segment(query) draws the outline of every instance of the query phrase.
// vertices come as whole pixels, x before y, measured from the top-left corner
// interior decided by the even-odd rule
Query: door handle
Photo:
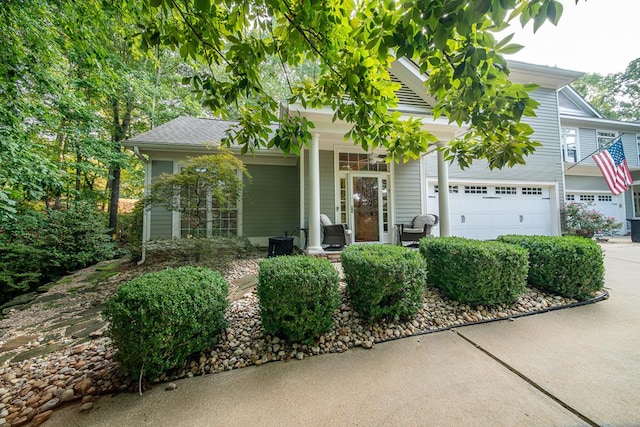
[[[464,223],[465,223],[466,220],[465,215],[461,215],[461,222]]]
[[[523,221],[523,215],[519,215],[519,222],[522,223]]]

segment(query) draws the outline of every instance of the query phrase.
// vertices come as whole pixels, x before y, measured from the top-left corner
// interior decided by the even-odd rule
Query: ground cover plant
[[[346,289],[351,305],[363,316],[369,318],[378,318],[399,316],[405,318],[414,315],[422,306],[426,276],[425,263],[418,253],[409,249],[397,246],[372,244],[349,246],[342,254],[342,265],[344,270],[346,285]]]
[[[530,266],[528,276],[528,282],[533,286],[550,291],[568,297],[583,300],[593,297],[594,293],[602,289],[604,285],[604,262],[602,249],[595,240],[574,236],[530,236],[507,235],[498,237],[500,241],[528,249]]]
[[[446,296],[454,300],[472,304],[512,304],[525,290],[528,267],[528,254],[525,249],[499,242],[474,240],[455,237],[445,237],[436,239],[421,239],[419,249],[424,257],[429,271],[429,284],[442,289]]]
[[[257,293],[260,303],[260,314],[265,332],[300,342],[310,343],[320,335],[330,330],[333,325],[332,313],[340,306],[339,274],[328,260],[304,256],[286,256],[266,259],[260,263]]]
[[[113,298],[109,300],[104,314],[110,323],[108,333],[117,349],[115,359],[127,375],[154,378],[168,369],[180,367],[186,362],[189,355],[215,344],[225,325],[224,315],[227,308],[228,283],[219,273],[202,267],[181,267],[147,274],[122,284]]]

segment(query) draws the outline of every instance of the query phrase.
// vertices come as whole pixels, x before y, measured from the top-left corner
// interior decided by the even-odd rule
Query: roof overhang
[[[585,73],[552,67],[516,61],[507,61],[510,72],[510,80],[515,83],[534,83],[542,87],[558,89],[569,84],[584,75]]]
[[[561,113],[560,118],[562,126],[587,126],[591,128],[604,130],[608,129],[626,132],[636,133],[640,133],[640,123],[636,122],[629,122],[598,118],[566,115]]]

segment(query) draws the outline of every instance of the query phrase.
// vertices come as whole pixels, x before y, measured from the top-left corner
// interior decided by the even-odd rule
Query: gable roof
[[[558,97],[559,105],[559,111],[561,115],[597,118],[603,118],[603,116],[592,106],[574,89],[570,86],[566,86],[560,89]]]
[[[121,143],[126,147],[142,146],[151,148],[155,146],[167,146],[165,145],[200,148],[207,145],[219,145],[220,140],[224,137],[227,130],[238,123],[237,122],[214,119],[187,117],[183,116],[174,119],[170,121],[129,139]]]

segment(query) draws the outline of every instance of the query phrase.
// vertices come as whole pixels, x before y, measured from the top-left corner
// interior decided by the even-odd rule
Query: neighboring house
[[[591,203],[595,209],[608,216],[614,217],[623,224],[620,234],[626,234],[629,229],[628,218],[640,218],[640,123],[624,122],[605,119],[574,90],[570,87],[564,87],[559,94],[559,111],[561,126],[561,136],[566,188],[565,197],[566,202]],[[580,163],[580,161],[614,138],[621,135],[625,155],[634,183],[630,189],[618,195],[612,195],[593,159],[589,157]]]
[[[337,223],[347,223],[352,230],[354,242],[395,243],[395,224],[408,222],[421,212],[444,213],[433,234],[455,235],[489,240],[505,233],[556,235],[560,233],[560,208],[566,197],[582,200],[592,199],[606,208],[614,202],[622,205],[616,217],[622,221],[626,216],[639,215],[640,172],[636,132],[640,133],[640,125],[605,120],[567,85],[582,73],[512,61],[510,65],[512,81],[522,83],[534,82],[540,86],[531,96],[540,102],[536,117],[523,119],[536,130],[532,138],[543,143],[523,166],[491,172],[484,161],[476,161],[467,171],[445,163],[441,153],[432,151],[418,160],[386,164],[384,150],[368,151],[342,140],[349,127],[346,123],[333,122],[331,110],[308,110],[290,107],[289,114],[302,114],[317,124],[310,146],[299,156],[284,156],[276,150],[261,150],[252,155],[238,155],[252,176],[233,210],[217,215],[215,206],[209,207],[218,231],[250,237],[253,243],[266,246],[269,237],[280,236],[298,229],[307,229],[310,252],[321,252],[319,216],[324,213]],[[212,153],[227,128],[236,123],[227,121],[181,117],[125,141],[123,145],[132,149],[146,164],[146,185],[162,173],[177,173],[186,157]],[[637,182],[634,211],[631,194],[612,198],[592,161],[585,162],[568,171],[567,155],[575,161],[595,149],[596,131],[631,132],[623,135],[628,161]],[[466,130],[441,119],[434,120],[431,114],[432,99],[424,92],[424,78],[412,62],[402,59],[392,65],[391,72],[395,80],[401,83],[398,109],[403,115],[423,118],[424,127],[446,143]],[[145,213],[144,240],[187,237],[191,231],[179,214],[156,207]],[[446,186],[449,192],[439,192]]]

